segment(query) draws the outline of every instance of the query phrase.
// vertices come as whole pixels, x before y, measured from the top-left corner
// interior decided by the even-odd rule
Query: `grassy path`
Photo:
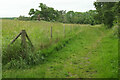
[[[66,45],[62,50],[58,51],[56,51],[53,53],[47,58],[46,59],[44,63],[31,68],[32,69],[18,70],[11,70],[3,71],[3,77],[10,78],[8,77],[15,78],[53,78],[57,77],[58,78],[97,78],[105,77],[109,78],[117,77],[117,39],[113,37],[110,37],[111,35],[110,31],[106,31],[102,28],[96,27],[88,27],[88,29],[84,31],[80,31],[76,37],[72,40],[68,42],[70,43]],[[110,49],[110,46],[112,46],[112,49]],[[104,73],[108,73],[109,74],[104,74]],[[107,67],[108,69],[105,68]],[[107,50],[104,50],[105,49]],[[107,61],[104,61],[105,60]],[[112,61],[114,62],[111,62]]]

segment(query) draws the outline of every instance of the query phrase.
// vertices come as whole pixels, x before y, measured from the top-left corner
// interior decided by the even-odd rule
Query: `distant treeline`
[[[1,19],[11,19],[9,20],[17,19],[17,17],[4,17],[0,18]]]
[[[118,22],[118,19],[120,15],[120,2],[106,2],[108,3],[102,2],[95,2],[94,5],[96,9],[97,10],[90,10],[86,12],[79,12],[69,11],[67,12],[63,10],[58,11],[51,7],[49,7],[42,3],[40,3],[40,7],[39,5],[40,10],[36,9],[32,9],[34,8],[30,9],[30,10],[28,14],[31,16],[29,17],[20,16],[18,19],[21,20],[36,20],[40,21],[41,20],[50,21],[54,21],[66,23],[70,23],[85,24],[92,24],[90,25],[98,24],[102,24],[102,23],[106,25],[108,29],[109,27],[110,29],[113,25],[113,24]]]
[[[85,24],[91,24],[91,25],[95,24],[99,24],[99,22],[95,20],[95,15],[97,14],[96,10],[92,10],[85,12],[77,12],[71,11],[65,12],[67,11],[61,10],[59,11],[54,9],[54,8],[46,6],[46,5],[42,3],[41,2],[39,7],[40,9],[41,10],[35,9],[32,8],[32,10],[31,8],[28,14],[31,16],[29,17],[20,16],[18,19],[21,20],[37,20],[41,21],[39,20],[52,21],[56,21],[66,23],[70,23]]]

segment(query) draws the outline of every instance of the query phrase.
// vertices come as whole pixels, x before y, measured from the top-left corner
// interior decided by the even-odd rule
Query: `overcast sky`
[[[65,10],[69,11],[71,10],[80,12],[84,12],[90,10],[95,10],[94,5],[93,6],[94,1],[97,1],[95,0],[0,0],[0,17],[17,17],[21,15],[28,16],[28,13],[31,8],[38,9],[39,3],[43,3],[45,4],[49,7],[53,7],[54,9],[61,10]]]

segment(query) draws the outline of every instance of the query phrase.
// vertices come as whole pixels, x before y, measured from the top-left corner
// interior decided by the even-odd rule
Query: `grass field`
[[[48,56],[43,57],[44,59],[42,63],[36,62],[39,64],[35,65],[36,64],[29,65],[32,67],[24,67],[20,69],[15,67],[11,69],[6,68],[6,65],[10,64],[9,63],[9,61],[7,64],[3,65],[3,78],[117,78],[118,76],[118,39],[117,37],[113,35],[113,29],[106,30],[103,25],[97,25],[93,26],[89,25],[71,24],[65,24],[54,22],[47,22],[43,21],[39,22],[35,21],[27,21],[7,20],[3,20],[2,32],[3,38],[2,37],[3,51],[3,58],[7,60],[7,55],[9,55],[5,52],[7,48],[7,46],[10,42],[21,30],[25,29],[29,36],[32,42],[35,47],[35,51],[34,54],[41,54],[41,51],[42,52]],[[14,48],[12,53],[10,54],[13,55],[18,55],[18,53],[16,52],[19,47],[20,43],[20,38],[13,44],[12,48]],[[50,35],[50,27],[53,26],[53,37],[51,40]],[[65,27],[65,35],[64,32],[64,25]]]

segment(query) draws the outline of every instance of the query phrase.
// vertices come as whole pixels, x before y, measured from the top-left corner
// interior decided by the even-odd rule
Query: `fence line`
[[[26,52],[27,50],[27,43],[26,39],[27,39],[32,47],[32,51],[33,50],[33,46],[34,47],[30,39],[25,30],[22,30],[11,42],[8,46],[10,46],[12,44],[21,36],[21,41],[22,53],[23,57],[25,57],[25,53],[28,53]],[[50,29],[50,36],[52,40],[53,37],[53,26],[51,26]],[[66,28],[64,24],[63,25],[63,37],[66,37]],[[76,29],[72,27],[74,26],[73,25],[71,26],[70,27],[70,32],[72,32],[72,29]],[[57,34],[59,34],[58,32]],[[48,32],[49,32],[49,31],[48,30]],[[58,36],[57,37],[58,39]]]

